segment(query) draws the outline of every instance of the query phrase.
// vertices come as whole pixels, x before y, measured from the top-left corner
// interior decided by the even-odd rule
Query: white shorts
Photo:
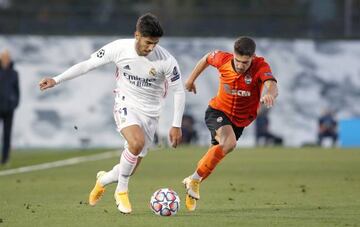
[[[114,118],[117,126],[117,130],[121,135],[121,130],[126,127],[133,125],[139,125],[141,129],[143,129],[145,136],[145,144],[139,156],[142,157],[146,156],[149,149],[153,143],[154,137],[158,124],[158,117],[154,118],[155,117],[150,117],[140,113],[135,109],[131,107],[127,107],[125,103],[116,103],[114,106]],[[128,147],[128,142],[125,140],[124,148],[127,149]]]

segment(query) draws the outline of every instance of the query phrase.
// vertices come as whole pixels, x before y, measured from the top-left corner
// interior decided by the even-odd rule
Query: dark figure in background
[[[10,56],[9,51],[5,50],[0,56],[0,118],[3,122],[3,135],[1,144],[2,146],[2,151],[1,164],[7,163],[9,159],[9,155],[11,147],[11,134],[13,118],[15,109],[18,105],[20,96],[18,75],[17,71],[13,67],[13,63]]]
[[[338,136],[337,131],[337,122],[335,119],[333,112],[331,111],[326,110],[320,117],[318,122],[319,124],[318,141],[318,145],[321,146],[322,146],[322,142],[324,138],[328,138],[327,137],[332,139],[332,146],[335,146],[337,141]]]
[[[194,143],[197,141],[198,137],[197,131],[195,130],[194,126],[195,122],[194,118],[190,115],[188,114],[184,114],[182,120],[182,143],[187,144]]]
[[[269,109],[262,107],[258,110],[258,115],[256,121],[255,120],[256,130],[256,146],[263,145],[282,145],[284,140],[280,137],[275,135],[269,131],[269,119],[268,112],[269,114]]]

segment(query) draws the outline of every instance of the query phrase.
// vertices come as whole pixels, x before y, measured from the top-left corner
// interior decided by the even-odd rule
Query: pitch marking
[[[34,165],[22,167],[0,171],[0,176],[4,176],[22,173],[30,172],[40,170],[48,169],[65,166],[78,164],[79,163],[85,162],[94,161],[111,158],[117,156],[119,156],[119,151],[110,151],[112,152],[108,152],[94,155],[77,157],[63,160],[45,163]]]

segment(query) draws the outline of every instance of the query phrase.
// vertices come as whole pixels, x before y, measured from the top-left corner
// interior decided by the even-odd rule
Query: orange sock
[[[216,146],[211,147],[208,151],[202,158],[198,163],[197,170],[196,170],[200,177],[201,176],[202,177],[202,181],[206,179],[211,173],[217,165],[225,156],[225,154],[220,145],[216,145]]]

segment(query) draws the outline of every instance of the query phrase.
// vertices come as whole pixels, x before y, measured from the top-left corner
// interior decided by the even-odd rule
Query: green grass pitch
[[[360,149],[325,149],[311,148],[301,149],[279,148],[241,148],[234,151],[222,161],[216,170],[201,186],[201,199],[195,212],[188,213],[184,205],[184,189],[181,183],[182,179],[192,173],[200,157],[206,152],[206,148],[182,146],[178,149],[163,148],[151,150],[130,182],[130,198],[133,208],[133,214],[124,216],[118,212],[113,199],[114,185],[109,186],[102,200],[94,208],[87,205],[88,194],[94,184],[96,171],[108,170],[118,162],[118,158],[87,162],[74,165],[0,177],[0,226],[152,226],[315,226],[359,226],[360,220]],[[13,151],[11,166],[0,168],[0,170],[64,159],[82,155],[88,155],[101,152],[101,150],[92,150],[88,151]],[[181,209],[175,217],[160,217],[153,214],[148,206],[151,195],[155,190],[164,187],[172,187],[181,197]]]

